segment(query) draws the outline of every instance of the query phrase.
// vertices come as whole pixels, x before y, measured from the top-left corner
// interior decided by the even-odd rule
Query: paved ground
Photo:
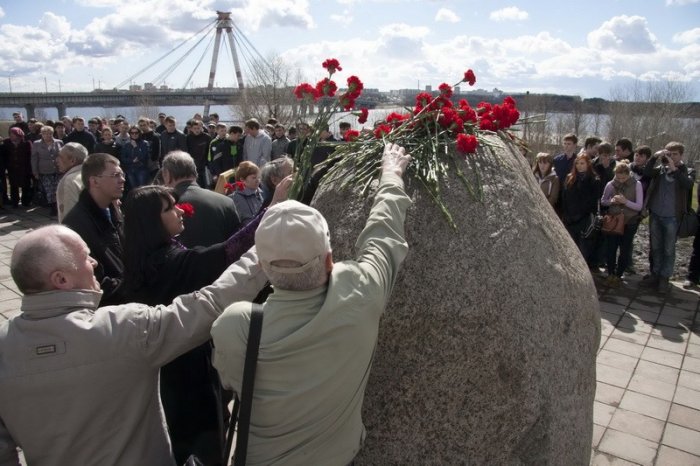
[[[700,315],[698,311],[700,290],[683,290],[677,282],[670,293],[664,296],[640,290],[637,284],[641,277],[632,276],[621,289],[614,290],[599,286],[602,334],[597,361],[597,388],[595,405],[592,465],[665,465],[673,466],[700,465]],[[10,276],[9,267],[11,251],[17,240],[30,229],[51,222],[46,208],[0,210],[0,322],[19,313],[20,296]]]

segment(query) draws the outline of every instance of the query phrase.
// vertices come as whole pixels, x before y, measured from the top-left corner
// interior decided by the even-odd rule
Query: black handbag
[[[692,208],[689,208],[688,211],[683,214],[679,222],[677,234],[678,238],[685,238],[695,236],[697,233],[700,222],[696,213]]]
[[[244,466],[246,462],[249,428],[256,368],[262,327],[263,317],[262,304],[252,304],[251,318],[246,353],[240,398],[236,395],[230,419],[222,464],[228,465],[235,429],[238,424],[238,432],[233,460],[233,466]],[[185,466],[205,466],[196,456],[192,455],[186,461]]]

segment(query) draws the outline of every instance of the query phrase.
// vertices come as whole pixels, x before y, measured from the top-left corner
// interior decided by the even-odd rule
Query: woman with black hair
[[[178,295],[193,292],[214,281],[236,260],[254,244],[254,234],[264,212],[224,242],[207,247],[184,248],[175,238],[184,230],[183,217],[186,211],[196,217],[196,212],[191,212],[191,206],[177,204],[170,189],[162,186],[144,186],[130,191],[124,206],[124,246],[125,286],[128,299],[150,305],[168,304]],[[183,464],[190,454],[195,454],[207,465],[221,464],[223,451],[225,406],[218,377],[210,362],[211,344],[207,343],[177,358],[161,369],[161,397],[177,464]],[[286,198],[286,190],[292,181],[288,180],[273,201],[278,202]]]

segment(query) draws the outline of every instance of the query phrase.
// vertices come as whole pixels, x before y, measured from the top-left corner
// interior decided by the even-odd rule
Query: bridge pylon
[[[225,12],[217,11],[218,17],[216,27],[216,35],[214,41],[214,45],[211,65],[207,90],[213,89],[217,69],[218,57],[221,43],[223,39],[223,32],[225,31],[229,44],[232,55],[238,88],[244,90],[244,84],[233,35],[233,22],[230,16],[231,12]],[[203,113],[204,119],[208,119],[210,107],[210,102],[205,102]]]

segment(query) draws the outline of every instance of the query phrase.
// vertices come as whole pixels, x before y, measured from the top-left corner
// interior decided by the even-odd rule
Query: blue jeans
[[[670,278],[673,272],[675,260],[675,249],[677,237],[678,222],[676,217],[660,217],[651,212],[650,219],[650,233],[652,254],[653,258],[652,269],[653,274],[663,278]]]

